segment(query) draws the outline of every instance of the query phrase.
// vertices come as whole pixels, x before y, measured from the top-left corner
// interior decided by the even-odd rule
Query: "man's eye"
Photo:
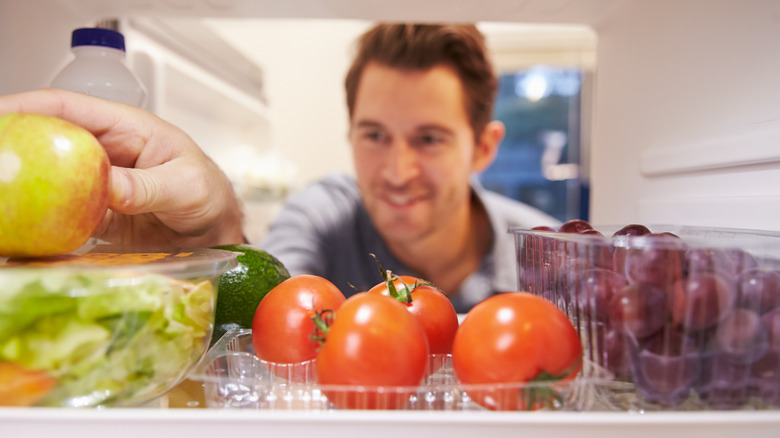
[[[380,142],[385,140],[387,136],[382,132],[380,131],[366,131],[368,132],[364,132],[363,137],[368,140],[376,142]]]
[[[415,143],[419,146],[424,147],[437,146],[443,143],[444,141],[443,137],[435,135],[424,134],[419,136],[415,139]]]

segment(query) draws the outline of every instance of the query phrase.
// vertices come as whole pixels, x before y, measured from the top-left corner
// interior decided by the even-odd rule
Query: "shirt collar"
[[[517,290],[518,286],[517,275],[517,261],[514,237],[508,233],[510,225],[505,215],[501,214],[500,210],[492,206],[489,199],[485,194],[486,190],[475,176],[471,181],[473,197],[482,204],[486,212],[491,226],[492,238],[491,249],[481,266],[479,272],[483,272],[490,277],[490,287],[497,292],[504,292]]]
[[[474,200],[482,205],[488,217],[491,229],[491,249],[483,259],[478,270],[466,279],[459,290],[452,298],[453,304],[458,312],[465,312],[479,302],[496,293],[517,290],[518,286],[517,278],[516,255],[514,240],[508,233],[509,224],[501,214],[499,209],[493,206],[488,197],[484,196],[485,190],[476,178],[472,178],[472,195]]]

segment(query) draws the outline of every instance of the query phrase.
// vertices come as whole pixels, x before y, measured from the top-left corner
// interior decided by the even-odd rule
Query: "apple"
[[[85,244],[95,231],[105,216],[109,200],[110,163],[106,153],[95,137],[88,131],[76,125],[56,117],[17,113],[0,116],[0,256],[13,257],[40,257],[70,252]]]

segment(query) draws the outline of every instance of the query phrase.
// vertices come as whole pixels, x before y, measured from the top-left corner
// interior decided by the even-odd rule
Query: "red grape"
[[[623,236],[641,236],[651,234],[651,230],[645,226],[640,224],[630,224],[625,226],[619,230],[613,233],[612,237]]]
[[[613,233],[612,238],[619,238],[620,236],[631,237],[642,236],[651,234],[650,229],[643,225],[637,224],[630,224]],[[615,245],[613,252],[613,269],[620,274],[625,275],[625,261],[627,250],[624,246],[619,245]]]
[[[736,300],[736,292],[733,282],[717,274],[706,272],[690,276],[677,282],[672,293],[672,316],[675,322],[682,325],[691,330],[700,330],[714,326],[724,319],[733,308]]]
[[[611,323],[629,333],[638,339],[644,338],[654,334],[665,324],[667,306],[666,295],[653,285],[647,284],[633,284],[623,288],[611,298],[609,305],[609,315]]]
[[[596,318],[603,321],[608,319],[609,315],[609,304],[614,295],[618,294],[627,284],[625,277],[611,270],[600,268],[593,268],[584,271],[579,278],[579,294],[576,298],[582,309]]]
[[[686,269],[687,274],[690,275],[702,272],[719,272],[725,275],[732,276],[737,275],[736,266],[730,255],[723,250],[709,249],[701,249],[697,248],[688,250],[685,255]]]
[[[737,276],[737,285],[739,297],[738,302],[739,306],[754,310],[762,314],[774,309],[780,306],[780,275],[777,271],[765,269],[755,268],[744,271]]]
[[[593,229],[592,225],[585,220],[577,219],[573,219],[566,222],[559,227],[558,232],[581,234],[583,231]]]
[[[587,235],[592,235],[604,237],[603,233],[595,229],[587,229],[580,232],[580,234]]]
[[[603,332],[602,341],[600,345],[600,363],[615,374],[616,378],[620,379],[628,377],[628,363],[625,348],[626,341],[622,331],[610,326],[606,326]]]
[[[764,324],[767,331],[769,348],[775,350],[780,351],[780,307],[761,316]]]
[[[678,238],[665,237],[658,234],[652,234],[641,238],[647,240],[648,245],[629,248],[625,257],[625,274],[628,280],[633,283],[645,283],[652,284],[665,291],[669,291],[677,280],[683,276],[683,259],[684,253],[682,241]]]
[[[738,273],[751,269],[757,268],[759,266],[758,262],[754,256],[748,252],[744,250],[736,248],[731,249],[727,249],[725,250],[730,256],[735,265],[736,271]]]
[[[736,364],[750,364],[764,355],[768,349],[768,334],[760,315],[752,310],[744,309],[735,309],[718,325],[714,340],[714,350],[726,359]]]

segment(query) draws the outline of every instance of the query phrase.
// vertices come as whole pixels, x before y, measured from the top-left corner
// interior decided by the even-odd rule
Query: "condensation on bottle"
[[[79,28],[72,31],[71,50],[75,58],[62,69],[52,81],[51,87],[74,91],[136,106],[142,106],[146,97],[146,91],[142,84],[125,63],[126,54],[124,36],[119,32],[110,29],[100,28]]]

